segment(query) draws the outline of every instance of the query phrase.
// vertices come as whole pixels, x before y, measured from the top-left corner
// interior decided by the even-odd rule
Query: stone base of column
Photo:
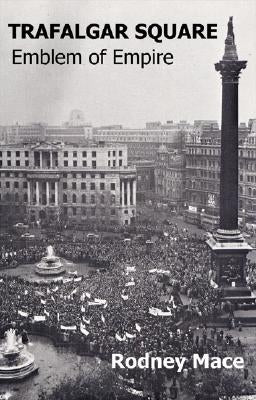
[[[213,234],[214,239],[218,242],[223,242],[234,243],[232,242],[238,243],[236,242],[240,243],[245,242],[244,238],[240,231],[238,230],[232,230],[218,229],[216,233]]]
[[[211,251],[212,268],[216,273],[215,281],[219,286],[226,287],[234,285],[237,286],[246,286],[245,275],[246,255],[253,249],[245,240],[239,230],[229,231],[219,229],[216,234],[212,235],[208,241],[206,242]]]

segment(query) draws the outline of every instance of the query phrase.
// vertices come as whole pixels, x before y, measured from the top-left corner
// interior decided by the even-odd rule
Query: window
[[[23,187],[25,190],[28,186],[27,182],[23,182]]]
[[[111,190],[115,190],[115,183],[111,183]]]
[[[120,149],[119,154],[119,156],[122,156],[122,151]]]
[[[117,156],[116,155],[116,151],[113,151],[113,157]]]
[[[84,193],[82,196],[82,203],[86,203],[86,196]]]
[[[87,167],[87,161],[83,161],[83,167]]]
[[[2,157],[2,151],[0,151],[0,157]]]
[[[19,167],[20,165],[20,160],[16,160],[16,166]]]
[[[20,157],[20,151],[16,151],[16,157]]]
[[[64,167],[68,167],[68,161],[64,161]]]
[[[25,166],[28,167],[29,165],[29,160],[25,160]]]
[[[104,179],[105,178],[105,174],[103,173],[101,173],[100,176],[101,179]]]
[[[92,151],[92,157],[95,158],[96,156],[96,151]]]
[[[95,190],[95,183],[93,182],[91,182],[90,187],[91,190]]]
[[[77,155],[77,151],[73,151],[73,157],[75,157],[76,159]]]
[[[116,199],[115,195],[111,195],[111,204],[115,204]]]
[[[74,207],[72,207],[72,210],[73,216],[76,216],[76,208]]]
[[[73,173],[72,176],[72,178],[76,179],[76,173]]]
[[[63,196],[63,203],[67,203],[67,194],[64,193]]]
[[[111,163],[110,164],[110,159],[108,162],[108,166],[110,167]]]
[[[105,199],[104,195],[101,195],[101,204],[104,204],[105,203]]]
[[[77,187],[76,182],[72,182],[72,189],[75,190],[76,190]]]
[[[11,166],[11,160],[8,160],[7,162],[7,166]]]
[[[11,157],[11,151],[7,151],[7,157]]]
[[[67,182],[63,182],[63,189],[67,189]]]
[[[94,204],[95,204],[96,200],[95,202],[95,195],[91,195],[91,203]]]
[[[113,161],[113,167],[117,166],[116,165],[116,161],[114,159]]]
[[[23,197],[23,201],[26,202],[28,201],[28,197],[26,192]]]
[[[92,161],[92,168],[96,168],[96,161]]]
[[[116,214],[115,209],[116,208],[112,208],[111,210],[111,214],[112,216]]]
[[[109,150],[108,152],[108,156],[109,158],[111,154]]]
[[[95,174],[92,174],[90,175],[93,180],[95,178]]]
[[[100,190],[105,190],[105,183],[101,182],[100,185]]]
[[[96,209],[95,208],[91,208],[91,216],[95,216],[96,214]]]
[[[77,194],[73,194],[72,197],[72,203],[76,203],[77,200],[76,195]]]
[[[67,173],[63,173],[63,178],[67,178]]]
[[[64,157],[68,157],[68,151],[64,151]]]
[[[25,151],[25,157],[29,157],[29,152],[27,151]]]
[[[86,173],[84,172],[82,172],[81,176],[83,177],[81,178],[86,178]]]
[[[14,188],[18,189],[19,187],[19,183],[20,182],[16,181],[14,183]]]
[[[73,161],[73,167],[77,167],[77,161]]]
[[[82,155],[84,158],[87,157],[87,153],[88,152],[84,151],[83,150]]]
[[[122,160],[119,160],[119,166],[122,166]]]
[[[84,215],[85,217],[86,213],[86,208],[84,206],[82,209],[82,215]]]
[[[5,183],[6,188],[10,188],[10,183],[11,182],[7,181]]]

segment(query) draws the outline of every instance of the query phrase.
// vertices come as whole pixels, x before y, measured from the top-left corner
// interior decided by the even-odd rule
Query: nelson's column
[[[245,287],[245,282],[244,269],[246,261],[246,255],[252,249],[245,241],[238,228],[238,91],[239,75],[242,69],[246,68],[247,61],[239,61],[237,53],[233,28],[233,17],[229,17],[227,36],[225,42],[225,51],[222,60],[215,64],[216,71],[220,72],[222,81],[222,111],[221,134],[221,159],[220,182],[220,219],[219,230],[207,241],[212,253],[212,261],[216,268],[216,280],[219,285],[226,287],[232,287],[235,291],[236,286]]]

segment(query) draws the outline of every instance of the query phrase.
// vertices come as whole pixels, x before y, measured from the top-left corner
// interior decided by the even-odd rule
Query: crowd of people
[[[164,228],[164,233],[154,237],[151,241],[142,243],[135,240],[125,241],[119,237],[88,239],[79,243],[52,243],[56,254],[66,260],[96,264],[95,273],[89,276],[74,276],[70,274],[57,281],[48,283],[29,282],[21,277],[9,276],[2,271],[0,279],[0,323],[1,335],[14,321],[20,330],[27,329],[51,335],[57,340],[75,343],[81,352],[97,355],[109,359],[113,353],[120,353],[126,356],[138,357],[148,352],[152,355],[163,356],[190,356],[202,346],[196,341],[192,330],[188,327],[195,322],[203,324],[206,319],[219,313],[219,293],[212,287],[209,277],[211,266],[209,252],[203,240],[184,229],[179,230],[175,224]],[[45,254],[46,245],[17,248],[14,243],[2,247],[1,266],[37,263]],[[129,370],[129,378],[142,379],[141,371]],[[182,296],[186,299],[184,303]]]

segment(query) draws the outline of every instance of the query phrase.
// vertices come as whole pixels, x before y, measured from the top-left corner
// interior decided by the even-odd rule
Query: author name
[[[157,357],[152,357],[149,353],[145,353],[145,355],[138,358],[134,357],[124,357],[122,354],[114,353],[112,355],[112,368],[115,369],[133,369],[137,368],[142,369],[160,369],[164,368],[169,369],[177,369],[178,372],[182,372],[188,360],[186,357],[163,357],[165,358]],[[200,367],[207,369],[219,369],[223,368],[228,369],[244,369],[244,361],[243,357],[212,357],[208,354],[198,355],[200,354],[193,354],[192,359],[192,366],[195,370]]]

